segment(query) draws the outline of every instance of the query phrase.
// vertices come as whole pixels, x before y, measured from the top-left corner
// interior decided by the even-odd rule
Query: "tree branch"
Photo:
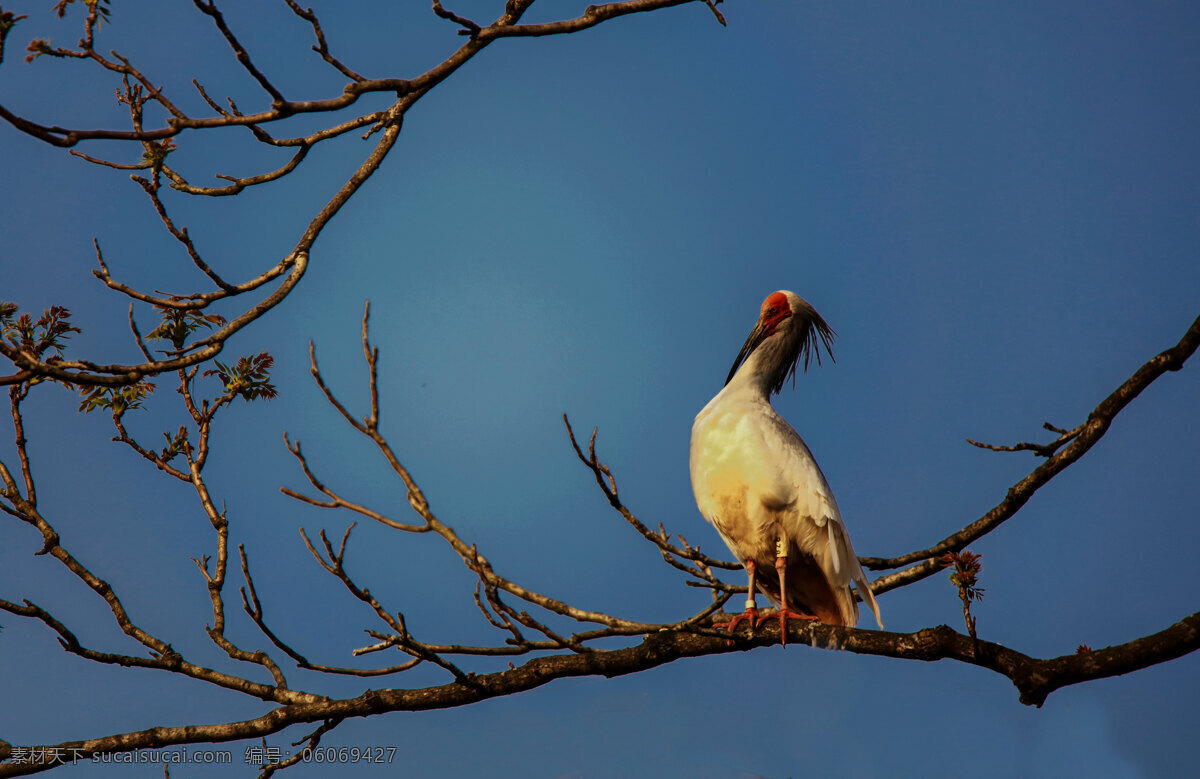
[[[1200,345],[1200,317],[1199,315],[1176,345],[1162,352],[1144,364],[1126,381],[1099,404],[1091,413],[1069,444],[1011,488],[1003,501],[978,520],[929,548],[892,558],[860,558],[861,565],[878,570],[899,567],[961,549],[995,529],[1012,516],[1045,484],[1080,458],[1104,436],[1116,416],[1147,387],[1166,372],[1180,370]]]
[[[83,756],[194,743],[217,743],[263,737],[293,725],[402,711],[424,711],[462,706],[533,689],[558,679],[586,676],[616,677],[639,672],[681,659],[749,650],[779,642],[778,625],[770,623],[755,636],[737,635],[733,641],[719,635],[665,631],[646,636],[639,645],[621,649],[533,658],[518,667],[430,688],[369,690],[354,698],[285,705],[255,719],[212,725],[164,727],[30,749],[35,756],[74,750]],[[788,624],[789,644],[929,662],[950,659],[992,670],[1011,679],[1026,704],[1040,706],[1051,692],[1073,684],[1127,673],[1200,649],[1200,616],[1199,612],[1154,635],[1102,650],[1039,660],[995,643],[973,640],[944,625],[907,634],[862,630],[809,622]],[[54,766],[36,762],[25,764],[0,764],[0,778],[32,774]]]

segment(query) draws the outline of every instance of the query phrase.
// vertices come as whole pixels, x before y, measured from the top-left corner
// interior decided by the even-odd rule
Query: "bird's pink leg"
[[[786,576],[787,558],[786,554],[777,555],[775,566],[778,573],[780,585],[780,607],[776,614],[769,614],[759,618],[756,624],[777,616],[779,620],[781,633],[781,643],[786,648],[787,628],[787,618],[792,618],[810,621],[818,621],[818,618],[812,615],[800,613],[791,609],[787,600]],[[778,551],[786,551],[786,546],[782,542],[778,546]]]
[[[756,563],[751,559],[746,559],[744,566],[748,574],[748,581],[749,585],[748,596],[743,613],[732,618],[729,622],[719,623],[714,623],[714,627],[724,627],[730,632],[734,631],[739,623],[743,621],[749,622],[752,633],[755,629],[759,615],[755,598],[756,585],[755,581],[756,573]]]

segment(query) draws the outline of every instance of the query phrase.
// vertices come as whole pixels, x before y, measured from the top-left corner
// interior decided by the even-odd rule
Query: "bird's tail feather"
[[[844,563],[848,569],[848,579],[852,580],[862,600],[871,610],[880,629],[884,629],[879,608],[865,573],[858,561],[846,530],[840,522],[829,521],[830,535],[830,550],[834,558],[833,562],[835,573],[839,568],[839,562]],[[840,543],[834,544],[834,528],[838,531],[836,534]],[[853,597],[846,589],[845,593],[850,599],[850,603],[854,605]],[[850,612],[857,618],[857,607]]]
[[[854,580],[856,588],[863,600],[871,610],[880,629],[883,630],[884,626],[880,615],[880,611],[876,600],[864,571],[855,559],[854,566],[857,569],[854,574]]]

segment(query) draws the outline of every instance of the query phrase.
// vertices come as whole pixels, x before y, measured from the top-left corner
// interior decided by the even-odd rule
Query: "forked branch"
[[[150,170],[151,178],[135,178],[150,198],[165,228],[183,244],[187,253],[216,289],[156,295],[115,280],[101,257],[96,275],[110,288],[139,302],[199,310],[215,302],[249,293],[282,278],[275,291],[250,304],[218,331],[188,344],[166,358],[134,363],[105,363],[84,359],[47,361],[0,342],[0,354],[13,363],[15,371],[0,377],[0,385],[18,385],[35,377],[109,388],[130,385],[152,376],[197,365],[217,356],[228,339],[283,301],[303,277],[314,243],[324,227],[382,162],[396,141],[405,114],[417,101],[499,37],[565,34],[625,15],[652,11],[699,0],[630,0],[589,7],[582,17],[539,25],[521,25],[519,21],[534,0],[509,0],[501,16],[485,27],[434,4],[433,12],[464,26],[472,36],[443,61],[413,78],[366,79],[332,55],[317,14],[291,0],[284,0],[293,13],[311,26],[318,43],[312,48],[349,80],[339,96],[296,101],[285,97],[232,28],[214,0],[193,0],[194,7],[213,22],[239,63],[271,101],[267,108],[244,114],[231,101],[228,110],[212,99],[195,78],[190,80],[212,112],[211,116],[192,117],[168,96],[168,89],[120,54],[105,55],[96,46],[95,37],[106,5],[88,1],[83,35],[76,49],[51,47],[47,40],[31,43],[32,58],[45,55],[91,63],[119,79],[125,88],[118,98],[129,108],[131,130],[68,128],[36,122],[0,106],[0,117],[22,132],[51,145],[69,148],[93,139],[135,143],[143,161],[125,164],[80,153],[81,158],[109,168]],[[280,180],[299,168],[315,145],[364,127],[383,133],[372,152],[311,222],[283,259],[245,283],[230,283],[201,258],[185,229],[175,228],[159,195],[160,175],[179,193],[208,196],[234,195],[246,188]],[[247,176],[216,175],[230,184],[217,187],[194,186],[177,166],[166,161],[176,150],[173,139],[185,130],[204,131],[229,127],[247,127],[259,142],[273,146],[298,146],[290,160],[271,171]],[[340,114],[365,94],[393,93],[396,99],[388,109],[337,120],[328,126],[298,138],[276,139],[263,128],[301,114]],[[145,104],[156,103],[170,116],[164,127],[148,128],[142,123]],[[22,18],[6,13],[0,27],[6,37]]]
[[[296,457],[310,484],[328,499],[313,499],[285,486],[283,493],[320,508],[344,509],[375,520],[392,529],[416,533],[430,532],[444,540],[460,557],[465,566],[479,578],[479,590],[474,598],[490,624],[509,634],[507,647],[470,647],[414,643],[410,645],[438,653],[489,654],[511,654],[513,645],[524,651],[565,648],[579,651],[586,642],[608,637],[637,635],[667,629],[700,628],[730,595],[720,595],[712,605],[686,620],[673,623],[647,623],[574,607],[562,601],[534,591],[499,573],[482,553],[437,518],[410,472],[399,460],[379,428],[378,351],[369,341],[370,306],[365,306],[362,324],[362,347],[366,363],[371,413],[359,420],[332,392],[317,364],[315,346],[310,344],[311,374],[327,401],[353,429],[370,439],[405,486],[410,507],[423,521],[419,524],[404,524],[343,497],[316,476],[299,445],[287,439],[289,450]],[[328,545],[324,559],[305,537],[310,549],[327,571],[341,579],[356,597],[370,604],[395,633],[396,644],[401,649],[412,638],[397,628],[387,610],[358,594],[368,592],[351,581],[342,564],[348,532],[337,554]],[[507,594],[556,616],[579,622],[599,624],[600,628],[564,636],[546,622],[508,604],[503,596]],[[707,558],[695,551],[681,549],[679,553],[707,566]],[[694,565],[688,573],[715,582],[710,571]],[[516,625],[537,631],[545,640],[527,640]],[[482,592],[493,613],[488,613],[478,593]]]
[[[859,558],[863,566],[877,570],[895,568],[935,558],[948,552],[957,552],[998,527],[1017,513],[1039,489],[1085,454],[1105,435],[1116,416],[1157,379],[1167,372],[1180,370],[1200,345],[1200,316],[1198,316],[1176,344],[1150,359],[1097,406],[1082,425],[1072,431],[1061,431],[1061,438],[1050,446],[1058,447],[1067,444],[1009,490],[1004,500],[979,519],[929,548],[892,558]],[[1019,445],[1004,451],[1013,451],[1032,447]],[[928,574],[936,572],[934,567]]]

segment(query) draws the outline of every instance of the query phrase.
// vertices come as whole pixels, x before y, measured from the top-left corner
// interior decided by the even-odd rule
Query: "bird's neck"
[[[752,393],[767,401],[775,388],[784,380],[795,363],[797,351],[786,339],[773,337],[765,341],[749,355],[729,382],[726,389],[736,388],[736,392]]]
[[[730,394],[745,395],[768,402],[774,382],[773,375],[769,365],[764,361],[765,356],[764,349],[760,347],[751,354],[743,363],[726,386],[724,392]]]

